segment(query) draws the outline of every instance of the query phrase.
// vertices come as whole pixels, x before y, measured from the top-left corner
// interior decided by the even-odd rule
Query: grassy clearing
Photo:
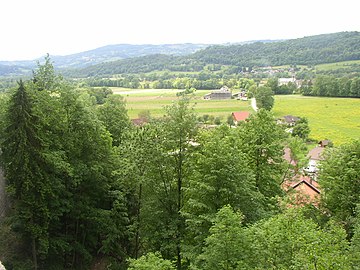
[[[276,117],[287,115],[293,115],[307,118],[309,120],[309,124],[311,131],[310,137],[314,139],[319,140],[327,138],[333,141],[336,146],[352,139],[360,139],[360,99],[344,98],[309,97],[289,95],[290,96],[275,96],[275,105],[273,111]]]

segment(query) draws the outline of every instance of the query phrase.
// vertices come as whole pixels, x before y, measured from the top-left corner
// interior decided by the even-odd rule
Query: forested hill
[[[206,65],[217,65],[217,67],[224,65],[234,66],[234,71],[241,70],[242,67],[288,65],[312,65],[326,63],[360,59],[360,32],[339,32],[341,33],[325,34],[283,41],[266,43],[262,42],[257,42],[249,44],[237,45],[221,45],[211,46],[186,56],[169,56],[152,55],[143,57],[133,58],[112,62],[104,63],[79,70],[74,70],[67,73],[68,75],[79,76],[88,76],[125,73],[139,73],[159,70],[182,71],[202,71]]]
[[[342,32],[338,33],[318,35],[272,43],[261,43],[259,42],[251,44],[227,46],[213,46],[198,52],[193,55],[194,59],[210,64],[240,65],[243,66],[263,66],[270,65],[274,66],[281,65],[298,64],[309,65],[350,60],[356,60],[360,59],[360,32]]]

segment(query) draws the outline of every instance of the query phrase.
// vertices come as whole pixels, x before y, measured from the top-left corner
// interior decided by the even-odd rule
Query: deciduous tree
[[[321,164],[321,170],[319,180],[322,190],[322,194],[321,199],[323,204],[332,216],[338,220],[344,223],[349,234],[352,235],[353,227],[353,219],[355,214],[356,205],[360,202],[359,193],[360,195],[360,165],[360,141],[355,141],[336,148],[330,148],[325,155],[325,159]]]

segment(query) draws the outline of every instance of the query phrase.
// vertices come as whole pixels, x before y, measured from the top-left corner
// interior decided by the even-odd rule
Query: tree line
[[[325,192],[321,209],[311,207],[287,209],[288,202],[281,185],[289,170],[283,158],[284,145],[291,140],[269,110],[261,109],[235,129],[225,125],[210,130],[201,128],[189,100],[183,97],[165,108],[164,118],[148,119],[148,123],[139,127],[130,124],[122,97],[110,93],[100,102],[88,93],[78,90],[55,73],[48,57],[44,65],[39,65],[30,81],[19,81],[18,86],[2,100],[1,129],[2,164],[7,181],[7,189],[12,205],[6,220],[0,223],[0,233],[3,240],[0,246],[0,258],[8,269],[88,269],[96,262],[106,263],[109,269],[337,269],[356,269],[360,252],[359,231],[360,225],[356,211],[359,200],[356,194],[359,185],[354,182],[359,169],[357,165],[360,158],[358,142],[334,150],[336,154],[330,154],[321,179]],[[341,179],[336,178],[339,172],[343,172]]]

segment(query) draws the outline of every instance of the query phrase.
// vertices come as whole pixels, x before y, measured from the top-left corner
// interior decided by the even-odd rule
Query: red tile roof
[[[250,115],[250,112],[246,111],[242,111],[240,112],[233,112],[232,115],[235,121],[243,121],[247,119]]]
[[[319,200],[320,188],[318,183],[314,180],[313,180],[308,176],[302,175],[292,179],[291,181],[286,181],[283,185],[284,190],[288,192],[292,202],[291,206],[298,205],[312,204],[317,207]]]

